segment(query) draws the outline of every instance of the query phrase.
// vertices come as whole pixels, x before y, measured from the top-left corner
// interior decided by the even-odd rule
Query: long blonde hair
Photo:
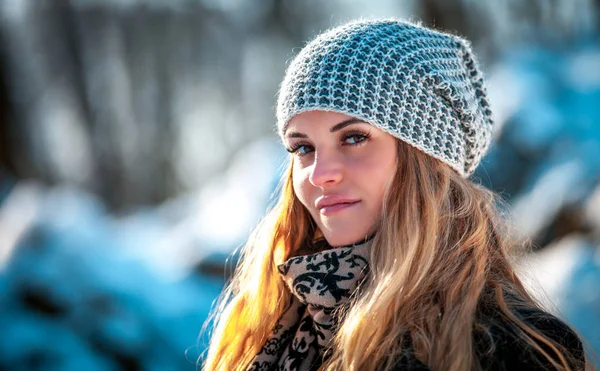
[[[408,336],[417,358],[433,370],[471,370],[480,368],[473,344],[473,331],[487,332],[490,328],[477,316],[478,306],[482,301],[489,301],[527,342],[559,370],[570,370],[568,352],[558,344],[521,321],[515,313],[517,307],[537,308],[535,301],[527,292],[509,262],[509,250],[515,245],[504,229],[494,193],[463,178],[445,164],[399,141],[398,146],[398,167],[385,198],[382,214],[372,246],[369,266],[370,272],[359,296],[352,301],[334,338],[332,355],[321,368],[331,370],[388,370],[404,351],[402,339]],[[220,305],[214,314],[217,319],[204,366],[204,370],[245,370],[258,352],[283,311],[290,294],[284,285],[276,268],[315,234],[315,227],[309,214],[294,194],[291,177],[292,162],[282,181],[279,199],[243,249],[235,274],[221,298]]]

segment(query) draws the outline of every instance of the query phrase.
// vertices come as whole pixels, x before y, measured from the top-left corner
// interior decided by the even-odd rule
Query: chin
[[[361,215],[357,219],[356,215],[339,215],[332,217],[323,217],[316,211],[313,215],[313,220],[317,221],[317,226],[321,231],[323,236],[332,247],[337,247],[351,245],[366,238],[370,233],[372,226],[364,223],[365,216]]]

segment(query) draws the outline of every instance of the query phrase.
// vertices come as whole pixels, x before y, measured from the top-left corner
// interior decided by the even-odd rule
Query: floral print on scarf
[[[247,371],[308,371],[317,370],[323,362],[339,321],[334,314],[334,310],[348,301],[365,275],[368,262],[370,239],[351,246],[331,248],[312,254],[293,257],[277,267],[292,294],[288,305],[261,349],[252,362]]]

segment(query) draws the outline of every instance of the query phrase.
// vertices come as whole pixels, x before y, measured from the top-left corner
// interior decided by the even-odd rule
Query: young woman
[[[292,158],[283,179],[279,200],[244,248],[237,270],[223,297],[204,368],[208,370],[503,370],[532,369],[583,370],[585,361],[580,339],[565,323],[541,309],[523,286],[508,260],[513,244],[503,226],[493,193],[468,180],[490,144],[493,123],[480,72],[466,40],[426,28],[394,20],[353,22],[328,31],[307,44],[289,66],[279,94],[277,115],[279,133]]]

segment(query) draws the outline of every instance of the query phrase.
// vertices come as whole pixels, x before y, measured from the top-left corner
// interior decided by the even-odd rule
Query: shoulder
[[[500,315],[489,316],[489,326],[483,331],[476,331],[474,335],[475,347],[483,369],[496,370],[528,369],[533,370],[550,370],[555,369],[542,353],[521,336],[522,332],[516,324]],[[563,321],[557,317],[540,309],[530,308],[520,308],[513,311],[516,317],[537,333],[542,335],[556,344],[563,349],[563,354],[573,370],[584,370],[585,358],[582,343],[577,334]],[[560,363],[559,359],[549,346],[540,340],[535,338],[535,343],[556,361]]]

